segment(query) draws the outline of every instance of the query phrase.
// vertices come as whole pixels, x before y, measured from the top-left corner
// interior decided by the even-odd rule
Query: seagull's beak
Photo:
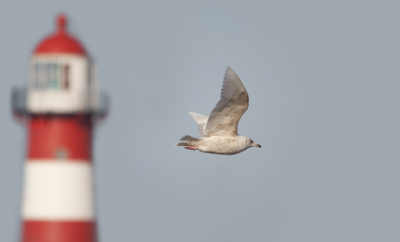
[[[261,145],[254,143],[252,143],[251,146],[261,148]]]

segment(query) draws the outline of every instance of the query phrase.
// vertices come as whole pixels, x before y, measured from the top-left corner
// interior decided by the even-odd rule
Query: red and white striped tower
[[[29,60],[29,76],[26,88],[14,89],[12,99],[14,115],[27,126],[27,157],[25,167],[24,188],[22,206],[22,242],[97,242],[95,217],[92,158],[92,133],[95,121],[106,116],[108,104],[106,95],[100,95],[94,75],[93,63],[81,43],[66,31],[67,22],[64,15],[58,15],[57,20],[57,30],[38,44]]]

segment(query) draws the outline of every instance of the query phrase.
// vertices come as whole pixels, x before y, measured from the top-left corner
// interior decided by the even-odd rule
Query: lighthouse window
[[[58,89],[58,66],[56,63],[52,63],[47,65],[48,71],[47,69],[48,78],[47,82],[48,86],[48,89]]]
[[[64,68],[63,71],[63,86],[62,84],[63,89],[67,90],[69,87],[69,65],[64,65],[63,68]]]
[[[42,63],[39,62],[32,64],[31,71],[31,87],[35,89],[42,90],[67,90],[69,87],[69,75],[70,69],[68,64],[61,64],[56,62]]]

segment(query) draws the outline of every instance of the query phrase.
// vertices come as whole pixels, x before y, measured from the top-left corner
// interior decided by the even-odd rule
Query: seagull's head
[[[261,145],[260,145],[256,143],[251,139],[249,139],[250,144],[248,145],[251,147],[256,147],[261,148]]]

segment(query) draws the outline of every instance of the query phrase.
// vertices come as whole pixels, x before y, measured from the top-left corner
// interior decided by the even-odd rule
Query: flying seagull
[[[261,145],[257,144],[249,138],[244,136],[239,136],[237,133],[237,128],[239,120],[248,108],[249,102],[249,98],[246,89],[237,75],[229,66],[225,73],[225,75],[220,100],[212,111],[210,117],[192,112],[188,112],[198,124],[198,128],[201,138],[196,138],[186,135],[181,138],[182,143],[177,143],[176,146],[184,146],[184,148],[191,150],[198,150],[205,153],[209,153],[225,155],[233,155],[241,152],[251,147],[257,147],[261,148]]]

